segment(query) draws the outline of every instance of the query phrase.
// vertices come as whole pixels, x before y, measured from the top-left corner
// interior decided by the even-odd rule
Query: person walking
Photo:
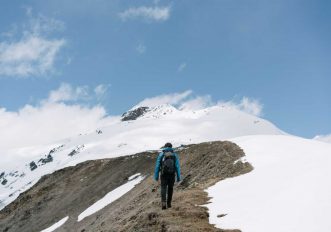
[[[161,196],[162,210],[167,208],[171,208],[172,197],[173,193],[173,188],[175,181],[175,177],[177,177],[177,182],[181,181],[180,170],[180,165],[178,156],[174,151],[171,143],[166,143],[162,150],[158,156],[155,167],[154,175],[154,179],[159,182],[159,176],[161,180]]]

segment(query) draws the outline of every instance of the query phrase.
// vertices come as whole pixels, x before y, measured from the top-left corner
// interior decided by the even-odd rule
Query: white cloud
[[[144,106],[152,107],[164,104],[170,104],[176,106],[177,106],[180,104],[188,97],[193,93],[191,92],[193,91],[190,90],[180,93],[167,94],[156,96],[157,97],[147,98],[145,99],[139,103],[133,108]]]
[[[89,98],[89,90],[88,86],[79,86],[75,88],[73,88],[70,84],[66,83],[62,83],[58,89],[56,90],[52,90],[49,95],[48,99],[46,101],[50,103],[63,102],[85,100]]]
[[[142,44],[140,44],[136,47],[136,51],[141,54],[145,53],[146,51],[146,46]]]
[[[108,90],[108,88],[111,86],[109,85],[102,84],[98,85],[96,88],[95,86],[94,92],[97,98],[97,99],[101,99],[103,96],[104,98],[104,96]]]
[[[44,144],[83,133],[87,133],[110,123],[114,118],[107,116],[106,111],[102,106],[98,105],[90,107],[81,105],[77,103],[70,104],[66,101],[78,100],[78,98],[86,98],[88,93],[86,86],[73,87],[68,84],[62,84],[57,90],[51,91],[47,99],[40,101],[40,104],[34,106],[28,104],[17,111],[10,111],[0,107],[0,139],[1,137],[0,149],[16,148],[26,146],[32,146]]]
[[[25,8],[27,18],[26,22],[22,24],[22,28],[23,32],[24,35],[29,34],[40,35],[44,35],[51,34],[54,32],[58,31],[62,31],[65,29],[65,25],[62,21],[52,18],[47,17],[41,14],[35,15],[33,14],[33,10],[30,6]]]
[[[74,87],[66,83],[62,83],[58,89],[50,91],[48,97],[35,105],[28,104],[16,111],[10,111],[0,107],[0,135],[1,141],[0,146],[0,150],[4,150],[12,148],[41,145],[77,135],[81,133],[87,133],[108,125],[119,118],[108,116],[104,107],[98,104],[90,106],[86,104],[81,104],[82,101],[88,101],[92,102],[105,94],[109,86],[101,84],[93,88],[86,86],[78,86]],[[181,110],[197,110],[221,104],[251,113],[257,115],[261,114],[262,106],[255,100],[245,97],[238,103],[231,102],[219,103],[213,102],[209,95],[199,96],[195,96],[191,90],[178,93],[166,94],[146,99],[140,102],[136,107],[141,106],[155,106],[163,104],[170,104],[175,106]]]
[[[160,7],[156,6],[152,7],[141,6],[139,7],[133,7],[126,10],[120,13],[119,16],[123,21],[138,19],[142,19],[148,21],[154,21],[158,22],[165,21],[170,17],[170,7]]]
[[[13,76],[22,76],[24,77],[34,75],[40,75],[44,74],[53,69],[55,57],[59,51],[61,47],[65,44],[65,40],[62,39],[58,40],[49,40],[36,36],[30,36],[17,42],[11,43],[4,42],[0,43],[0,75]]]
[[[19,39],[8,39],[0,43],[0,75],[21,77],[38,76],[54,71],[54,67],[55,59],[61,48],[65,45],[66,40],[62,38],[60,39],[48,38],[48,35],[52,32],[58,30],[63,30],[64,24],[57,20],[48,18],[41,15],[37,17],[32,17],[31,10],[27,10],[28,22],[22,25],[22,34]],[[10,33],[10,37],[14,37],[13,33],[9,32],[8,36]]]
[[[257,116],[261,116],[262,114],[263,105],[257,100],[256,99],[252,99],[247,97],[243,97],[239,105],[238,105],[241,110],[250,114]]]
[[[62,103],[46,103],[39,106],[26,105],[17,112],[10,112],[3,108],[0,108],[0,136],[2,141],[0,147],[0,149],[28,146],[31,146],[44,144],[68,137],[76,135],[80,133],[85,133],[100,127],[108,120],[105,109],[101,106],[85,107],[78,105],[69,105]]]
[[[313,139],[324,142],[331,143],[331,134],[327,135],[318,135],[313,138]]]
[[[237,109],[256,116],[262,116],[263,105],[258,101],[258,100],[246,97],[243,97],[239,103],[233,102],[235,101],[222,102],[222,101],[218,103],[220,105],[224,105],[229,107],[233,107]]]
[[[253,115],[258,116],[262,115],[263,106],[258,100],[246,97],[243,97],[240,102],[228,101],[224,101],[214,102],[210,95],[194,95],[192,90],[188,90],[181,93],[176,93],[160,95],[155,97],[145,99],[132,108],[134,109],[138,107],[145,106],[152,107],[157,106],[163,104],[169,104],[174,106],[181,110],[197,110],[209,107],[220,105],[228,107],[232,107],[236,109],[247,113]]]
[[[62,83],[58,89],[50,91],[48,98],[42,101],[42,103],[51,103],[66,102],[70,102],[87,101],[97,99],[95,100],[100,100],[107,92],[110,86],[109,84],[101,84],[97,85],[94,89],[92,89],[88,86],[87,85],[74,87],[71,85],[67,83]]]
[[[212,100],[210,95],[206,95],[204,96],[196,96],[195,98],[187,100],[181,103],[181,104],[179,107],[179,109],[184,110],[199,110],[204,108],[209,107],[215,104]]]
[[[187,64],[185,63],[181,63],[178,68],[177,71],[180,72],[184,70],[186,68]]]

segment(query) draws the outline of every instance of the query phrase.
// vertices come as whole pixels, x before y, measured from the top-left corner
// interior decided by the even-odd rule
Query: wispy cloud
[[[206,95],[202,96],[196,96],[192,98],[182,102],[179,107],[179,109],[184,110],[198,110],[215,105],[215,104],[212,100],[210,95]]]
[[[186,68],[187,64],[184,62],[185,63],[181,63],[178,67],[177,71],[180,72],[181,72]]]
[[[63,102],[68,103],[81,102],[95,100],[100,100],[107,92],[110,86],[109,84],[100,84],[95,87],[92,89],[88,86],[87,85],[77,86],[75,87],[70,84],[66,83],[62,83],[59,87],[60,88],[50,91],[48,98],[43,100],[42,102],[43,104],[48,103],[58,103]]]
[[[143,44],[141,43],[136,47],[136,51],[141,54],[145,53],[146,51],[146,46]]]
[[[218,105],[223,105],[228,107],[232,107],[252,115],[258,116],[262,116],[263,109],[263,105],[259,102],[259,100],[247,97],[243,97],[240,101],[241,102],[229,101],[226,102],[222,101],[218,102]]]
[[[263,105],[256,99],[249,98],[247,97],[243,97],[241,101],[238,106],[240,110],[241,109],[243,111],[256,116],[261,116],[262,114]]]
[[[1,32],[1,37],[6,37],[4,38],[9,39],[15,36],[16,33],[17,35],[18,28],[17,24],[12,24],[10,29],[7,31]]]
[[[170,16],[170,8],[169,6],[163,7],[156,6],[150,7],[145,6],[141,6],[139,7],[133,7],[126,10],[120,13],[119,12],[119,16],[123,21],[140,19],[148,21],[152,21],[159,22],[166,21]]]
[[[72,101],[70,102],[81,100],[85,100],[89,99],[90,96],[89,91],[89,87],[87,86],[82,86],[72,87],[70,84],[66,83],[62,83],[58,89],[50,91],[48,99],[45,100],[50,103],[67,102]]]
[[[101,85],[96,86],[94,90],[95,96],[96,94],[97,99],[99,99],[99,100],[103,98],[107,92],[110,86],[108,83],[108,85],[104,84],[99,84]]]
[[[48,73],[54,70],[54,65],[56,57],[62,47],[66,44],[66,40],[62,38],[58,39],[50,38],[52,33],[57,30],[63,30],[64,26],[63,22],[40,15],[33,18],[31,9],[27,11],[27,23],[21,24],[21,35],[18,35],[19,39],[15,38],[14,32],[5,33],[8,39],[0,43],[0,75],[18,77],[40,76]]]
[[[191,90],[188,90],[181,93],[179,93],[165,94],[154,97],[144,99],[144,100],[137,104],[134,108],[140,107],[141,106],[145,106],[152,107],[164,104],[170,104],[176,106],[177,106],[180,104],[188,97],[193,93]]]
[[[36,36],[31,35],[16,42],[10,43],[4,42],[0,43],[0,75],[13,76],[20,76],[25,77],[33,75],[41,75],[53,70],[54,60],[61,47],[65,44],[65,40],[62,39],[58,40],[49,40]]]
[[[181,110],[198,110],[203,109],[207,107],[218,106],[224,106],[233,108],[255,116],[261,116],[263,111],[263,106],[258,100],[251,98],[247,97],[243,97],[239,102],[231,101],[213,101],[210,95],[195,95],[192,90],[188,90],[181,93],[174,93],[161,95],[154,97],[145,99],[132,108],[136,108],[142,106],[154,107],[163,104],[169,104],[174,106]]]

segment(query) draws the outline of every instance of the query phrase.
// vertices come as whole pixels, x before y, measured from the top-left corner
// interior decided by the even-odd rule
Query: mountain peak
[[[140,117],[144,115],[148,110],[149,112],[149,107],[140,107],[133,109],[126,112],[122,114],[122,119],[120,120],[124,121],[128,121],[135,120]]]
[[[156,106],[152,107],[144,106],[138,106],[134,107],[130,110],[122,114],[122,121],[129,121],[144,117],[145,118],[159,118],[165,115],[171,114],[172,113],[178,111],[178,109],[173,106],[169,104],[163,104]]]

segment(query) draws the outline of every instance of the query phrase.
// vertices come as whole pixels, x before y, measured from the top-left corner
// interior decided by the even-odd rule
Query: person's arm
[[[154,178],[157,182],[159,178],[159,173],[160,169],[161,159],[163,154],[162,152],[158,155],[158,159],[157,157],[154,173]]]
[[[175,153],[176,161],[175,159],[175,164],[177,177],[177,181],[178,183],[181,179],[180,164],[178,155]]]

